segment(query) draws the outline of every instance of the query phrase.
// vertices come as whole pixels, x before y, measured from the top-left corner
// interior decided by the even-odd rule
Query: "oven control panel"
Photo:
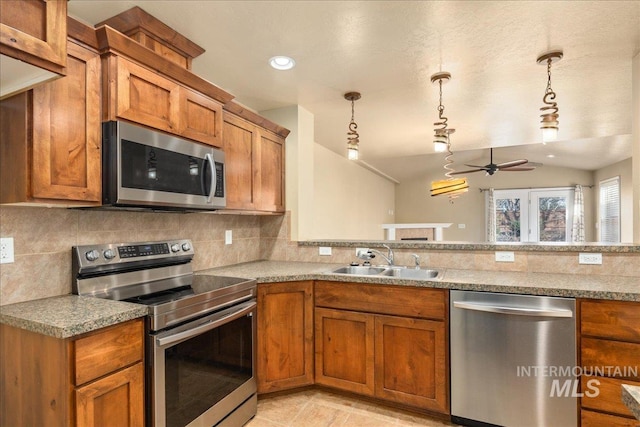
[[[158,255],[169,254],[169,243],[157,243],[155,244],[132,245],[122,246],[117,248],[119,256],[122,258],[140,257],[143,256]]]
[[[81,270],[84,267],[90,267],[139,261],[170,259],[178,257],[193,257],[193,248],[190,240],[176,240],[174,241],[167,241],[140,243],[105,244],[78,246],[73,247],[74,257],[74,261]]]

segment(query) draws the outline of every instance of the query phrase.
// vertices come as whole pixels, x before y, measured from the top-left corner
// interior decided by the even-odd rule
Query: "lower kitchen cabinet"
[[[315,291],[315,339],[316,383],[429,411],[449,414],[447,307],[447,294],[445,290],[393,286],[317,281]]]
[[[113,425],[135,427],[144,425],[144,326],[141,318],[89,333],[73,339],[59,339],[5,325],[0,325],[2,336],[0,347],[2,353],[0,382],[1,418],[4,425],[76,426],[80,427]]]
[[[313,359],[313,281],[299,281],[297,282],[273,283],[259,284],[257,294],[258,311],[257,328],[257,365],[258,393],[264,393],[288,389],[313,384],[314,380]]]
[[[595,300],[580,300],[580,365],[589,369],[597,369],[620,368],[616,371],[604,371],[605,376],[586,376],[581,378],[583,396],[581,400],[581,427],[610,426],[638,427],[640,423],[621,401],[621,384],[640,385],[640,377],[628,368],[638,369],[640,360],[640,303],[634,302]]]

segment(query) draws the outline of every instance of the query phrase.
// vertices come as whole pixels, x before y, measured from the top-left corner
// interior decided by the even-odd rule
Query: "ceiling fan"
[[[485,171],[487,175],[492,175],[498,171],[530,171],[535,170],[534,165],[525,159],[521,159],[497,164],[493,163],[493,148],[490,148],[490,163],[484,166],[465,164],[466,166],[476,168],[474,169],[462,171],[452,172],[451,175],[470,173],[481,171]],[[529,166],[521,166],[527,164]]]

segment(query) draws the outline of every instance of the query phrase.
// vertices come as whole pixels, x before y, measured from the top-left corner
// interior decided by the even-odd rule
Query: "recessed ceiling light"
[[[545,157],[550,158],[555,158],[555,155],[551,154],[549,154]]]
[[[281,70],[287,70],[292,69],[295,65],[295,60],[289,57],[285,56],[275,56],[269,59],[269,63],[274,69]]]

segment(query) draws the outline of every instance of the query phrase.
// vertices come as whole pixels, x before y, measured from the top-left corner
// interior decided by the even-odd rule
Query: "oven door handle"
[[[217,319],[212,319],[208,322],[191,329],[161,338],[157,338],[156,341],[158,347],[165,347],[201,334],[221,326],[244,316],[254,310],[257,305],[256,301],[252,301],[241,305],[243,307],[240,311],[235,311]]]

